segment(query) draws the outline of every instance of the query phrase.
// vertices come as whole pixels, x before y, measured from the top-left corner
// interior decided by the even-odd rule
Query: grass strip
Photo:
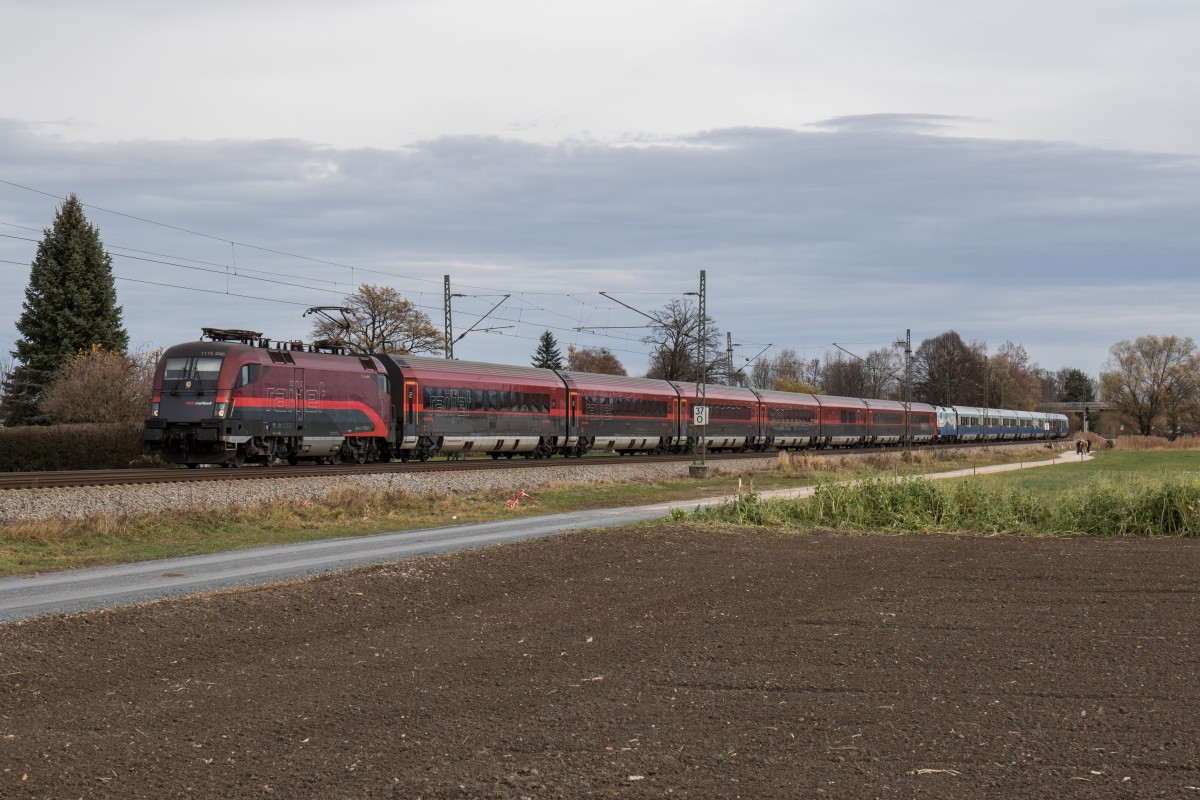
[[[694,520],[765,526],[907,533],[968,531],[989,534],[1200,537],[1200,477],[1182,475],[1128,478],[1101,474],[1056,493],[1052,500],[1025,488],[996,482],[961,479],[938,481],[921,478],[896,479],[876,477],[854,482],[820,482],[811,498],[796,500],[765,500],[753,493],[695,514]],[[677,521],[687,515],[672,515]]]

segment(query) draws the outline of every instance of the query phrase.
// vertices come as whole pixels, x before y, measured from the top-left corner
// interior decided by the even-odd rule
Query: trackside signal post
[[[689,473],[692,478],[703,479],[708,477],[708,468],[705,461],[707,430],[709,410],[706,404],[706,359],[705,344],[706,332],[705,328],[706,314],[706,271],[701,269],[698,299],[697,355],[697,365],[696,398],[693,406],[694,412],[693,426],[697,429],[696,437],[695,457],[689,469]]]

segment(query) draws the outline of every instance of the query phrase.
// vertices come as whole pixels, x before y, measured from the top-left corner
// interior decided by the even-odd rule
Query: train
[[[1070,432],[1063,414],[806,394],[709,384],[702,388],[693,383],[393,354],[352,352],[332,342],[272,341],[253,331],[204,328],[202,339],[166,348],[155,369],[150,415],[144,425],[143,444],[169,464],[225,466],[427,460],[435,456],[481,454],[495,458],[579,457],[589,453],[689,453],[700,447],[710,452],[794,450],[1063,438]]]

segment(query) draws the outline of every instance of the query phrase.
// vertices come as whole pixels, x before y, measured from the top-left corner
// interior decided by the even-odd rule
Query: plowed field
[[[0,798],[440,798],[481,797],[1029,798],[1200,797],[1199,541],[857,536],[665,526],[572,535],[260,588],[85,615],[0,625]]]

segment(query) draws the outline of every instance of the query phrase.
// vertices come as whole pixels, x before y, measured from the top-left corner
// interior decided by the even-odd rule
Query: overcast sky
[[[65,194],[77,192],[112,256],[132,341],[157,346],[195,338],[201,326],[248,327],[281,339],[307,336],[307,306],[333,304],[360,282],[393,285],[442,323],[442,275],[455,284],[455,331],[465,331],[505,293],[512,297],[455,348],[459,357],[526,364],[545,328],[566,343],[608,347],[635,373],[645,370],[644,319],[599,295],[602,290],[649,312],[697,287],[699,270],[708,270],[708,310],[745,360],[771,344],[818,358],[836,342],[860,354],[913,332],[914,343],[951,329],[994,350],[1007,340],[1021,343],[1043,368],[1074,366],[1096,375],[1114,341],[1152,333],[1198,337],[1200,214],[1200,47],[1200,5],[1193,2],[1023,2],[741,0],[735,2],[419,0],[173,4],[120,0],[104,3],[2,0],[0,121],[0,348],[11,349],[35,245]]]

